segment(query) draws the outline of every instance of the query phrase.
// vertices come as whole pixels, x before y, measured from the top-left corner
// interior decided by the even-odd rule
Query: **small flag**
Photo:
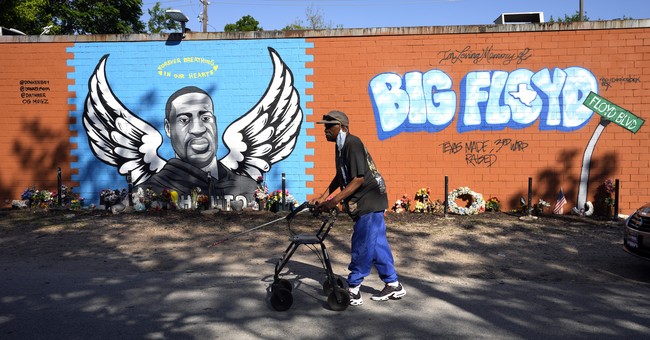
[[[554,207],[553,212],[555,214],[563,214],[563,207],[567,202],[564,194],[562,189],[561,187],[559,194],[557,198],[557,201]]]

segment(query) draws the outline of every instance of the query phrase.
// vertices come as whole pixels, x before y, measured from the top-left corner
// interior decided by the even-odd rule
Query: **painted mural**
[[[583,104],[589,93],[598,91],[598,81],[590,71],[581,67],[570,67],[565,69],[555,68],[551,70],[546,68],[536,72],[522,68],[511,72],[496,70],[473,71],[466,74],[460,82],[460,96],[453,91],[451,77],[442,71],[436,69],[425,72],[409,72],[402,76],[392,73],[384,73],[376,76],[369,82],[369,93],[375,113],[379,139],[386,139],[402,132],[411,132],[422,130],[433,133],[446,129],[455,119],[460,134],[475,130],[498,131],[506,129],[525,129],[536,123],[539,130],[573,131],[583,128],[593,115],[593,111]],[[457,153],[463,151],[468,166],[491,166],[498,160],[498,155],[505,147],[513,152],[524,151],[528,146],[528,142],[506,138],[492,140],[482,140],[459,143],[446,142],[442,145],[443,153]],[[457,52],[441,51],[444,56],[440,63],[448,61],[455,63],[465,58],[477,63],[482,60],[502,59],[501,64],[508,64],[514,60],[518,64],[530,57],[532,52],[528,49],[522,52],[492,54],[492,46],[479,53],[469,52],[469,47]],[[587,200],[587,191],[591,158],[595,145],[604,125],[600,125],[585,150],[577,204],[572,210],[577,214],[594,208]],[[456,107],[460,110],[456,118]]]
[[[56,191],[57,168],[65,184],[92,204],[99,204],[100,193],[107,189],[172,189],[187,197],[194,187],[214,197],[216,205],[231,202],[251,203],[260,175],[272,192],[283,184],[299,202],[324,189],[332,178],[331,146],[323,138],[314,118],[337,108],[350,116],[350,131],[365,141],[385,179],[390,201],[430,188],[430,199],[445,201],[450,191],[466,186],[487,198],[500,198],[504,210],[518,208],[532,178],[532,197],[554,203],[561,191],[575,214],[602,200],[599,193],[604,183],[620,178],[620,212],[628,213],[650,199],[650,151],[648,126],[642,126],[648,109],[646,37],[649,29],[632,20],[626,28],[608,28],[607,23],[593,23],[598,29],[572,29],[571,25],[555,30],[545,26],[541,31],[523,31],[507,26],[499,32],[477,32],[471,26],[462,35],[431,27],[411,34],[375,34],[360,30],[343,30],[345,35],[293,37],[262,33],[252,38],[195,35],[182,40],[121,41],[119,37],[97,37],[53,43],[11,41],[2,43],[0,86],[5,113],[0,120],[5,129],[0,144],[0,192],[3,202],[19,198],[27,186]]]
[[[555,68],[551,70],[546,68],[536,72],[526,69],[520,69],[510,72],[496,70],[474,71],[467,73],[460,83],[460,96],[451,89],[453,82],[449,75],[440,70],[430,70],[426,72],[409,72],[402,76],[392,73],[379,74],[370,81],[369,90],[378,124],[377,128],[380,139],[388,138],[404,131],[419,131],[435,132],[445,129],[456,118],[458,133],[476,130],[495,131],[506,129],[522,129],[539,122],[539,130],[551,130],[572,131],[582,128],[594,113],[581,103],[591,91],[598,92],[598,81],[590,71],[581,67],[571,67],[565,69]],[[457,118],[456,107],[460,107]]]
[[[258,178],[270,171],[273,165],[285,159],[294,150],[303,118],[298,91],[294,86],[292,73],[274,49],[269,48],[274,70],[272,79],[265,93],[255,106],[225,129],[223,141],[229,153],[217,160],[217,127],[213,100],[207,92],[195,86],[186,86],[174,92],[167,101],[165,107],[164,132],[171,141],[175,156],[166,160],[157,153],[163,141],[162,136],[158,130],[124,106],[112,91],[106,75],[106,65],[109,55],[102,57],[88,83],[88,93],[83,114],[83,121],[93,153],[101,161],[114,167],[122,176],[129,176],[135,188],[148,188],[160,194],[165,189],[176,191],[179,195],[189,196],[196,187],[215,199],[218,206],[225,207],[231,201],[240,201],[245,208],[253,200]]]
[[[78,181],[80,191],[90,198],[89,203],[100,204],[100,192],[124,189],[131,185],[133,192],[149,189],[158,194],[173,191],[178,194],[181,207],[191,204],[190,195],[198,193],[211,198],[210,205],[224,208],[249,206],[254,201],[254,194],[261,177],[271,190],[280,190],[284,174],[287,188],[295,198],[302,199],[312,192],[303,186],[307,164],[303,161],[308,139],[303,118],[311,112],[304,109],[306,87],[304,66],[305,54],[288,53],[304,44],[299,41],[276,41],[273,47],[260,41],[230,44],[223,41],[185,42],[179,45],[128,43],[77,45],[73,48],[76,84],[72,88],[77,94],[75,101],[78,108],[70,114],[78,118],[73,126],[79,133],[72,141],[79,147],[71,152],[79,159],[73,165],[79,172],[71,178]],[[148,50],[149,57],[142,59],[143,49]]]
[[[606,122],[584,103],[590,93],[597,93],[642,116],[643,100],[633,96],[643,89],[644,78],[638,74],[647,61],[636,53],[639,41],[627,42],[636,48],[619,47],[623,40],[642,33],[633,31],[564,32],[448,35],[444,33],[405,38],[346,39],[345,49],[335,38],[316,45],[314,82],[323,88],[339,88],[333,103],[323,103],[331,92],[319,91],[323,96],[315,95],[314,110],[339,109],[351,115],[351,130],[366,140],[386,178],[389,193],[394,202],[403,197],[412,197],[423,188],[434,199],[444,201],[453,189],[468,187],[487,198],[499,198],[503,209],[518,209],[528,199],[527,192],[531,182],[533,205],[541,199],[554,205],[560,192],[564,192],[568,203],[564,213],[591,214],[596,204],[604,205],[601,191],[610,180],[622,178],[620,205],[646,191],[645,173],[631,173],[629,160],[648,150],[643,145],[648,133],[632,134],[623,127],[611,123],[604,133]],[[338,64],[354,71],[347,74],[338,73]],[[315,168],[326,166],[327,162],[316,158]],[[368,100],[348,103],[348,99],[362,96]],[[603,62],[595,59],[594,54],[617,62]],[[336,59],[330,49],[335,49],[341,53]],[[315,184],[316,188],[327,184],[323,181]],[[446,178],[450,182],[446,193]],[[646,156],[641,163],[648,164]]]

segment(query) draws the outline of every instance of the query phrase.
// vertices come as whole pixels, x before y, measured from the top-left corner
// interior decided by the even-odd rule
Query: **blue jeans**
[[[397,281],[398,277],[394,267],[394,261],[386,236],[386,227],[384,219],[383,211],[362,215],[355,223],[352,237],[351,252],[351,261],[348,268],[350,272],[347,280],[350,287],[355,287],[361,284],[364,278],[369,275],[373,264],[377,270],[380,277],[385,283],[389,283]]]

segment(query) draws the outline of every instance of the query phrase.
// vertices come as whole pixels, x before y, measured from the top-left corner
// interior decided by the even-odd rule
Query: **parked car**
[[[625,222],[624,239],[624,250],[629,253],[645,259],[650,260],[650,202],[635,211]]]

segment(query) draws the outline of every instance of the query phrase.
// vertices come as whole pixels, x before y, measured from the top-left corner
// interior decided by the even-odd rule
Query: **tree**
[[[549,20],[550,23],[555,23],[555,22],[559,23],[580,22],[580,15],[579,11],[575,11],[577,12],[571,16],[570,16],[566,14],[564,15],[564,19],[560,18],[556,20],[551,16]],[[590,21],[585,12],[583,16],[583,20],[581,21],[587,22],[585,21]]]
[[[148,9],[148,13],[150,18],[147,24],[148,29],[149,33],[160,33],[164,31],[178,31],[181,29],[181,25],[177,22],[168,18],[165,12],[169,8],[163,9],[160,6],[160,2],[156,2],[156,4],[150,9]]]
[[[10,28],[14,28],[28,35],[38,35],[42,33],[45,27],[53,23],[52,13],[48,13],[49,0],[6,0],[0,2],[0,24],[5,27]],[[51,32],[57,31],[52,29]]]
[[[144,25],[140,20],[142,13],[142,0],[108,0],[104,1],[88,0],[5,0],[0,3],[0,22],[5,25],[22,31],[27,34],[42,34],[44,26],[53,25],[50,32],[54,34],[119,34],[140,33],[144,31]]]
[[[254,31],[263,31],[263,28],[259,26],[259,22],[249,15],[244,16],[234,24],[229,24],[225,25],[224,30],[226,32]]]
[[[282,30],[316,30],[321,29],[342,28],[342,26],[340,25],[333,26],[332,22],[325,23],[321,9],[314,9],[310,4],[305,11],[306,23],[302,20],[297,18],[294,22],[284,27]]]

